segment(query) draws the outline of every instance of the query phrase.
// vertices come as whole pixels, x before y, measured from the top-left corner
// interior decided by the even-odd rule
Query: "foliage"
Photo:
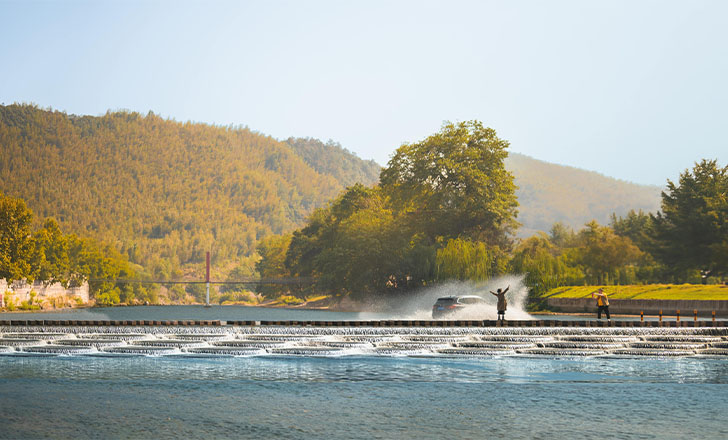
[[[258,270],[263,275],[281,274],[314,278],[314,289],[335,294],[339,293],[358,295],[403,293],[441,279],[466,277],[476,275],[482,278],[502,272],[505,266],[505,251],[510,243],[509,234],[515,226],[516,203],[513,193],[513,177],[502,167],[508,143],[497,138],[495,131],[475,121],[456,124],[446,123],[440,132],[419,143],[401,146],[381,174],[379,187],[368,188],[360,184],[351,186],[327,206],[314,211],[305,227],[293,232],[288,242],[279,237],[261,243]],[[309,288],[293,292],[300,298],[311,292]],[[284,249],[286,257],[281,267],[280,261]]]
[[[281,278],[289,276],[289,272],[285,265],[286,255],[292,239],[291,235],[287,234],[285,235],[273,235],[261,240],[258,246],[258,252],[261,258],[255,265],[256,270],[263,279],[277,278]]]
[[[199,283],[192,284],[185,284],[185,291],[194,298],[196,302],[200,303],[204,303],[206,301],[206,297],[207,293],[205,284]]]
[[[508,267],[509,271],[516,273],[522,273],[526,275],[525,282],[530,289],[529,296],[530,303],[537,303],[546,292],[555,287],[583,282],[584,276],[581,268],[570,262],[566,254],[559,255],[559,250],[544,234],[539,234],[524,241],[516,248]]]
[[[345,186],[350,186],[358,183],[368,186],[376,183],[381,167],[373,160],[365,161],[358,158],[354,153],[349,151],[336,142],[330,141],[324,143],[317,139],[309,138],[291,138],[285,141],[305,162],[319,174],[332,176],[339,182]]]
[[[5,278],[9,282],[15,280],[40,281],[47,285],[58,282],[67,287],[76,287],[89,280],[90,295],[100,304],[117,304],[122,296],[126,298],[138,296],[154,301],[155,290],[142,287],[139,283],[121,283],[113,281],[94,281],[100,280],[133,279],[138,276],[125,257],[112,247],[87,238],[81,239],[72,234],[64,234],[55,220],[51,218],[45,219],[42,227],[32,233],[33,212],[25,206],[22,200],[0,194],[0,237],[2,266],[0,266],[0,278]],[[27,307],[34,306],[32,298]]]
[[[438,249],[436,254],[437,276],[439,280],[455,279],[460,280],[471,280],[484,281],[505,272],[506,257],[499,247],[489,247],[486,243],[457,238],[459,239],[450,239],[445,247]]]
[[[297,305],[301,304],[306,301],[303,300],[303,299],[288,295],[283,295],[278,298],[279,302],[285,305]]]
[[[679,280],[684,280],[691,270],[701,270],[704,274],[721,275],[728,275],[728,167],[719,168],[715,160],[704,160],[695,164],[692,172],[686,170],[680,176],[678,185],[668,180],[667,191],[662,193],[662,211],[652,218],[655,224],[658,245],[656,257],[667,266],[676,269]]]
[[[218,300],[219,304],[223,305],[228,304],[237,304],[256,305],[261,302],[262,297],[252,292],[245,290],[229,290],[219,295]]]
[[[412,232],[406,218],[398,218],[387,208],[381,191],[354,184],[327,207],[316,211],[305,228],[294,232],[286,255],[285,266],[289,274],[296,276],[315,277],[316,288],[335,293],[353,293],[382,292],[386,290],[404,290],[420,285],[432,277],[434,251],[423,239]],[[297,295],[303,297],[309,290],[300,290]]]
[[[9,197],[0,192],[0,279],[5,279],[9,282],[31,277],[32,273],[31,261],[28,257],[32,252],[34,246],[31,234],[32,213],[22,199]]]
[[[42,280],[48,285],[58,282],[67,287],[71,278],[69,250],[70,242],[73,238],[64,235],[54,218],[48,218],[44,223],[42,228],[36,231],[33,236],[34,242],[34,250],[32,260],[33,271],[32,278]]]
[[[11,292],[7,290],[4,294],[4,296],[5,308],[9,311],[15,311],[16,309],[15,299]]]
[[[397,212],[408,211],[412,214],[412,222],[433,241],[439,237],[447,239],[456,238],[462,235],[495,245],[506,245],[508,235],[518,226],[515,220],[518,204],[514,194],[515,188],[512,174],[506,170],[503,162],[507,155],[508,142],[498,138],[494,129],[484,127],[478,120],[455,124],[446,122],[439,132],[418,143],[401,145],[380,175],[380,184],[384,192],[390,197]]]
[[[631,241],[628,237],[616,235],[611,228],[600,226],[593,220],[580,232],[581,244],[578,253],[578,262],[585,268],[586,281],[593,284],[601,284],[608,280],[610,275],[624,266],[637,263],[642,256],[642,252]]]

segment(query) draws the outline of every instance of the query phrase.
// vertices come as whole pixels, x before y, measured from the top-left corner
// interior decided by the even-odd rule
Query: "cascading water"
[[[619,327],[598,328],[574,327],[321,327],[297,326],[221,326],[213,327],[165,326],[118,327],[112,326],[67,326],[60,328],[36,326],[0,326],[0,355],[133,356],[137,355],[154,356],[341,356],[351,355],[366,356],[611,356],[625,357],[697,356],[728,357],[728,328],[649,328]]]

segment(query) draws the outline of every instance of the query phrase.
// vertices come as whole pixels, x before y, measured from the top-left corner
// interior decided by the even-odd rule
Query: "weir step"
[[[367,321],[276,321],[232,320],[228,321],[214,320],[59,320],[0,320],[0,326],[26,326],[33,327],[78,326],[117,327],[132,326],[239,326],[243,327],[262,326],[297,327],[387,327],[391,328],[430,327],[461,327],[465,328],[480,327],[502,327],[507,328],[530,327],[578,327],[663,328],[687,328],[728,327],[728,320],[704,321],[631,321],[559,320],[519,320],[507,321],[485,320],[389,320]]]

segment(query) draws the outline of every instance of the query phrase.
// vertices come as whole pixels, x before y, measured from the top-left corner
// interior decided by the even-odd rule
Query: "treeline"
[[[314,211],[306,226],[292,233],[268,237],[257,249],[262,258],[256,267],[262,277],[311,277],[313,284],[288,291],[302,296],[312,290],[359,296],[404,293],[412,289],[447,280],[484,280],[504,273],[523,273],[531,290],[532,306],[549,289],[564,285],[707,282],[719,282],[728,272],[728,168],[719,168],[716,161],[703,161],[683,173],[678,184],[669,181],[662,197],[661,211],[653,214],[632,210],[625,217],[613,215],[609,226],[590,221],[578,232],[560,222],[553,225],[549,234],[540,233],[523,240],[513,240],[517,207],[513,177],[503,166],[508,142],[498,139],[494,131],[476,121],[458,124],[446,124],[441,131],[418,143],[403,145],[381,173],[379,185],[371,188],[360,185],[351,186],[326,207]]]
[[[586,284],[709,283],[723,282],[728,274],[728,167],[720,168],[715,160],[703,160],[691,170],[684,170],[677,184],[668,180],[666,191],[662,193],[661,211],[656,213],[632,212],[623,217],[612,216],[610,226],[601,226],[593,221],[577,233],[561,224],[554,225],[549,235],[537,235],[526,240],[515,249],[512,270],[527,274],[527,281],[534,295],[538,296],[555,287]]]
[[[287,144],[243,127],[223,127],[164,119],[152,113],[110,112],[100,117],[70,115],[29,105],[0,106],[0,188],[5,194],[23,198],[38,216],[35,226],[39,227],[42,218],[54,217],[63,229],[110,244],[156,279],[203,279],[205,251],[211,250],[218,280],[235,270],[253,275],[256,244],[262,237],[299,227],[314,209],[324,204],[352,182],[373,183],[379,170],[334,144],[324,145],[337,159],[326,163],[310,140],[289,139]]]
[[[40,281],[47,285],[59,283],[66,287],[77,287],[89,280],[90,295],[98,304],[107,305],[122,302],[131,304],[136,301],[147,302],[156,302],[156,288],[147,288],[138,283],[120,283],[105,280],[134,279],[139,275],[126,258],[113,247],[89,238],[80,238],[73,234],[65,234],[53,218],[43,219],[41,227],[33,229],[33,214],[22,199],[9,197],[0,192],[0,279],[4,279],[9,283],[19,280]]]

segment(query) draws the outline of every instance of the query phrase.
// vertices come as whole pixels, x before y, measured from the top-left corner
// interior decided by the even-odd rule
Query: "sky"
[[[244,126],[279,139],[309,137],[335,141],[359,156],[385,165],[399,145],[419,141],[438,131],[445,121],[480,120],[510,142],[510,150],[554,163],[578,167],[633,182],[662,186],[702,159],[716,159],[722,167],[728,160],[728,1],[611,0],[405,1],[102,1],[0,1],[0,104],[29,103],[73,114],[101,115],[110,110],[150,111],[173,120]]]

